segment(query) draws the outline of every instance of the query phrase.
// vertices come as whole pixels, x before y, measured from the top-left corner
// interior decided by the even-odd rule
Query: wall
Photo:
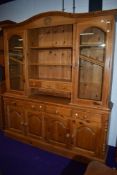
[[[46,1],[42,0],[17,0],[1,5],[0,8],[0,20],[12,20],[18,22],[19,22],[23,21],[32,16],[38,14],[42,12],[49,11],[53,11],[51,10],[57,11],[61,11],[62,9],[62,0],[50,0]],[[115,49],[114,56],[113,78],[112,85],[111,100],[113,103],[113,108],[112,110],[110,123],[108,140],[108,144],[113,146],[116,144],[117,130],[117,106],[117,68],[116,70],[117,64],[117,58],[116,60],[117,54],[117,49]],[[88,12],[88,5],[89,1],[87,0],[76,0],[76,7],[75,11],[79,13],[84,12]],[[103,10],[113,9],[117,8],[117,0],[103,0]],[[73,12],[73,8],[72,0],[64,0],[65,4],[65,11],[69,12]],[[115,48],[117,48],[117,37],[116,35],[115,42]],[[116,34],[117,32],[117,22],[116,24]]]
[[[114,56],[113,71],[112,86],[111,96],[111,100],[113,104],[113,106],[112,110],[110,123],[109,132],[108,144],[114,146],[117,144],[117,48],[116,50],[117,46],[117,21],[116,23],[116,30],[115,41]],[[103,9],[105,10],[112,9],[116,9],[117,7],[117,0],[103,0]]]
[[[23,21],[32,16],[45,11],[52,11],[52,10],[56,11],[61,11],[62,9],[62,0],[50,0],[46,1],[42,0],[17,0],[7,3],[4,4],[0,6],[0,20],[8,20],[6,19],[12,20],[18,22],[19,22]],[[87,12],[88,10],[88,0],[76,0],[76,12]],[[64,0],[65,7],[65,11],[69,12],[73,12],[72,5],[73,7],[72,0]]]

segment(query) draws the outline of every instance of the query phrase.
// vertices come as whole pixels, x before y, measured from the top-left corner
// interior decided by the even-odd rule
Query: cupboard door
[[[35,138],[39,139],[43,138],[43,114],[42,112],[28,111],[27,114],[26,122],[25,125],[27,129],[27,135],[33,138]]]
[[[6,104],[5,107],[6,123],[6,130],[7,130],[11,131],[15,133],[24,134],[24,120],[25,112],[23,108],[20,107],[22,106],[17,107],[19,106],[9,105],[11,104]]]
[[[79,85],[78,98],[83,99],[93,100],[100,101],[102,100],[102,96],[103,78],[104,67],[105,57],[105,49],[106,43],[105,45],[106,39],[105,34],[102,30],[95,27],[90,27],[81,33],[80,32],[80,37],[79,64]]]
[[[56,114],[46,113],[45,119],[44,124],[45,122],[45,137],[48,142],[53,144],[56,145],[64,147],[66,147],[66,145],[69,139],[70,133],[69,135],[68,123],[67,119],[64,118],[58,114]]]
[[[97,136],[99,131],[98,126],[93,126],[83,123],[85,122],[80,121],[76,121],[74,132],[74,139],[73,144],[74,142],[74,148],[80,148],[85,150],[90,151],[93,153],[95,153],[96,146],[97,142]]]
[[[7,75],[9,78],[7,80],[7,86],[8,90],[17,92],[22,93],[24,92],[25,81],[24,70],[24,61],[25,63],[24,54],[24,33],[20,32],[22,33],[18,33],[10,35],[9,36],[7,42],[8,40],[8,49],[7,47],[8,56],[6,64],[10,64],[6,67],[8,67],[8,70],[6,70]]]
[[[77,34],[76,47],[77,53],[76,51],[75,66],[73,72],[73,79],[75,84],[74,89],[74,101],[78,103],[86,104],[91,105],[101,105],[105,106],[108,105],[109,86],[110,76],[111,71],[110,73],[111,59],[112,61],[111,54],[111,47],[109,46],[109,42],[111,42],[112,36],[111,30],[108,29],[108,26],[106,22],[101,22],[101,20],[97,20],[95,23],[94,21],[87,23],[89,22],[85,22],[77,25]]]
[[[84,112],[79,112],[79,111],[74,114],[73,115],[72,126],[71,124],[72,132],[72,139],[73,149],[76,150],[80,150],[80,149],[87,154],[90,154],[90,156],[97,156],[99,151],[103,144],[103,140],[101,134],[102,134],[101,123],[101,116],[97,114],[95,114]]]

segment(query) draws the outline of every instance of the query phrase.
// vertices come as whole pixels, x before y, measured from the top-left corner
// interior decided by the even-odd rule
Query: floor
[[[3,133],[0,133],[0,170],[2,175],[83,175],[86,169],[87,165],[61,156],[36,148],[33,147],[29,145],[16,141],[5,136],[4,135]]]

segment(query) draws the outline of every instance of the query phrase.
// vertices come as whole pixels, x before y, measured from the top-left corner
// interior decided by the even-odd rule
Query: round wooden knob
[[[66,137],[69,138],[70,136],[69,132],[68,134],[67,132]]]

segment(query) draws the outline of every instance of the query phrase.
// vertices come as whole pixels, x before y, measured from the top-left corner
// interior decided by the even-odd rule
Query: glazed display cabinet
[[[3,130],[5,126],[4,119],[3,104],[3,96],[2,96],[5,91],[5,62],[4,47],[4,33],[3,35],[4,31],[4,28],[8,26],[10,26],[14,24],[15,24],[15,22],[7,20],[3,21],[0,21],[0,130]]]
[[[117,11],[115,10],[108,11],[105,11],[92,13],[74,14],[63,12],[46,12],[33,17],[19,24],[6,28],[4,33],[5,49],[5,64],[6,86],[6,91],[4,95],[5,127],[5,135],[36,146],[65,156],[72,157],[82,156],[91,159],[96,159],[102,161],[104,161],[106,157],[109,120],[111,110],[109,105],[112,70],[114,39],[115,18]]]

